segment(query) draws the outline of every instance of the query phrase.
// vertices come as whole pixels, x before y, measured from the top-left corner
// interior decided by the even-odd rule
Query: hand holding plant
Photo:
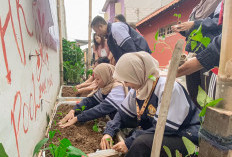
[[[70,112],[57,124],[60,125],[61,125],[74,118],[74,115],[75,111],[74,110],[70,110]]]
[[[180,23],[182,24],[175,25],[171,27],[174,32],[177,32],[189,30],[194,26],[194,21],[187,21],[189,22]]]
[[[105,150],[106,149],[111,149],[113,145],[113,140],[111,136],[107,134],[106,134],[102,137],[100,145],[101,149]]]

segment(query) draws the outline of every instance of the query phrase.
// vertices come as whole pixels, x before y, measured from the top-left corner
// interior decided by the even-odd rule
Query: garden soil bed
[[[88,97],[86,96],[90,93],[76,94],[72,87],[63,87],[62,90],[62,97]]]
[[[83,124],[79,123],[76,123],[76,124],[69,127],[63,128],[63,129],[59,127],[59,126],[55,124],[58,123],[73,107],[73,105],[60,105],[57,110],[55,117],[54,117],[52,125],[50,130],[58,130],[60,131],[60,135],[59,133],[56,133],[53,139],[53,142],[57,144],[59,143],[59,140],[57,139],[61,139],[65,138],[69,139],[73,146],[81,150],[86,153],[86,154],[95,152],[98,149],[100,149],[100,142],[103,135],[101,134],[103,133],[93,131],[93,129],[94,121],[90,121]],[[107,119],[105,118],[101,118],[97,120],[107,122]]]

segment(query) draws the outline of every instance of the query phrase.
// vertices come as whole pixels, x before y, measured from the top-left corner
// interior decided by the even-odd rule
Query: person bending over
[[[156,125],[159,114],[162,96],[163,95],[166,78],[159,76],[159,68],[158,61],[153,58],[152,56],[145,52],[135,52],[137,53],[126,54],[121,57],[116,65],[114,74],[114,78],[124,82],[126,86],[128,86],[132,88],[123,102],[113,120],[108,122],[100,145],[102,149],[108,149],[110,146],[107,139],[112,139],[119,130],[123,128],[134,128],[134,131],[122,142],[120,142],[113,146],[115,150],[126,154],[126,157],[150,157],[154,133],[156,129]],[[196,144],[198,144],[198,131],[200,127],[200,123],[198,119],[199,110],[191,100],[183,86],[176,82],[175,82],[172,94],[170,106],[165,127],[163,143],[171,149],[172,154],[175,154],[175,150],[178,149],[184,156],[187,152],[182,141],[182,136],[185,136]],[[151,75],[157,79],[153,80],[148,78]]]

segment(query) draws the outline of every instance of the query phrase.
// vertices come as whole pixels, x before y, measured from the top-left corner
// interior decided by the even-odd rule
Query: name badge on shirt
[[[150,113],[146,114],[151,117],[154,117],[156,113],[157,110],[156,109],[152,104],[149,104],[148,108],[148,112]]]

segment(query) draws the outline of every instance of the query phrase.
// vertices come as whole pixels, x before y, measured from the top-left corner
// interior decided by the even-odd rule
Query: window
[[[165,36],[166,32],[166,29],[164,28],[160,28],[159,31],[159,37]]]
[[[167,35],[174,33],[173,32],[171,28],[172,25],[169,25],[167,28]]]
[[[159,38],[163,38],[172,34],[173,32],[171,28],[171,26],[175,25],[175,23],[174,23],[170,25],[168,25],[159,29],[159,36],[158,34]]]

